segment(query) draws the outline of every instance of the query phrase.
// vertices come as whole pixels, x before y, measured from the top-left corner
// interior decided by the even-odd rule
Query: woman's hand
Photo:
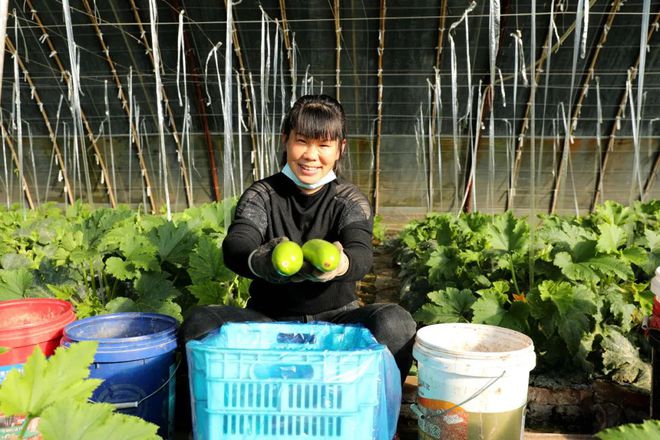
[[[311,281],[314,282],[328,282],[346,273],[349,267],[349,261],[347,256],[343,251],[343,247],[339,241],[336,241],[332,243],[339,251],[340,255],[339,264],[334,270],[326,272],[321,271],[315,268],[313,265],[306,261],[299,272],[290,277],[291,282]]]
[[[251,253],[248,259],[248,265],[252,273],[256,276],[270,283],[279,284],[291,282],[291,277],[285,276],[279,273],[275,268],[272,261],[272,254],[275,247],[282,242],[289,241],[288,237],[277,237],[261,245]]]

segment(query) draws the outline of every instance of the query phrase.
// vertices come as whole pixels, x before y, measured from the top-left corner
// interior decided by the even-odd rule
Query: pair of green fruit
[[[336,269],[339,264],[341,255],[339,250],[334,244],[322,239],[311,239],[301,246],[292,241],[285,241],[278,244],[274,249],[272,253],[272,263],[277,272],[284,276],[291,276],[298,272],[302,267],[304,261],[307,261],[320,271],[324,272],[328,272]]]

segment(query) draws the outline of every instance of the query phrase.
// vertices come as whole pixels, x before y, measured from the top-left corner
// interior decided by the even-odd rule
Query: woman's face
[[[297,134],[294,128],[290,133],[288,137],[285,134],[284,138],[287,156],[287,163],[293,172],[300,181],[307,184],[314,184],[329,173],[334,168],[336,161],[340,158],[340,154],[345,144],[345,140],[340,143],[338,140],[323,140],[310,138]],[[308,189],[300,188],[304,192],[310,194],[319,190],[321,188],[313,189]]]

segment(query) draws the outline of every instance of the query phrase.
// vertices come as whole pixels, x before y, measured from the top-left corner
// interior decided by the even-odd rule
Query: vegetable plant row
[[[0,300],[34,297],[55,297],[70,301],[75,305],[77,318],[122,311],[158,312],[173,316],[180,320],[186,309],[197,304],[221,304],[244,305],[248,295],[249,280],[237,276],[224,266],[220,244],[225,234],[226,209],[230,213],[236,201],[231,200],[221,203],[211,203],[194,207],[173,215],[171,222],[163,215],[146,215],[127,207],[93,209],[81,202],[63,209],[52,204],[44,205],[33,211],[20,208],[0,209]]]
[[[532,221],[507,213],[491,215],[475,213],[457,215],[433,213],[422,220],[409,222],[392,243],[402,282],[401,301],[422,325],[449,322],[470,322],[502,326],[523,332],[533,339],[537,355],[537,371],[583,378],[606,375],[618,382],[650,387],[649,345],[642,329],[644,318],[652,313],[653,296],[648,286],[660,261],[660,200],[624,206],[610,201],[598,206],[593,213],[583,216],[542,215]]]

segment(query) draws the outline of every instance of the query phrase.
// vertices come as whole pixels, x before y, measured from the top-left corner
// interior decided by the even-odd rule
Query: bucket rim
[[[178,321],[173,317],[164,314],[140,312],[121,312],[109,314],[97,315],[72,322],[64,328],[64,336],[73,341],[96,341],[104,345],[133,343],[143,341],[152,341],[156,337],[164,337],[176,332]],[[143,335],[122,337],[99,337],[93,334],[89,335],[76,334],[90,325],[97,325],[101,322],[114,321],[119,321],[136,318],[165,321],[172,325],[164,329],[156,332]]]
[[[98,363],[110,363],[150,358],[168,353],[177,347],[177,334],[178,322],[175,318],[165,314],[141,312],[120,312],[110,314],[98,315],[73,322],[64,328],[62,340],[62,345],[67,346],[74,343],[85,341],[98,341],[98,347],[94,359]],[[99,337],[90,331],[91,335],[83,335],[79,333],[90,325],[96,326],[108,321],[120,321],[137,318],[141,319],[160,320],[170,325],[159,331],[138,336],[126,337]]]
[[[60,307],[61,309],[57,314],[50,319],[45,319],[33,322],[29,322],[18,326],[6,327],[0,326],[0,340],[9,340],[20,339],[29,336],[33,336],[52,333],[62,329],[67,324],[75,321],[76,317],[71,303],[67,301],[54,298],[24,298],[26,299],[8,300],[0,301],[0,311],[4,309],[10,309],[17,305],[28,310],[31,306],[42,305],[51,305]],[[31,312],[38,315],[42,310],[32,310]]]
[[[431,351],[444,353],[455,356],[459,355],[463,357],[475,359],[488,359],[499,358],[505,356],[525,355],[529,353],[534,354],[534,347],[533,340],[528,336],[522,333],[508,328],[485,324],[461,323],[441,323],[426,326],[418,330],[415,339],[415,344],[427,351]],[[486,351],[460,350],[431,343],[424,338],[424,334],[441,327],[457,330],[474,329],[486,329],[503,333],[520,340],[525,345],[517,349],[502,351]]]

